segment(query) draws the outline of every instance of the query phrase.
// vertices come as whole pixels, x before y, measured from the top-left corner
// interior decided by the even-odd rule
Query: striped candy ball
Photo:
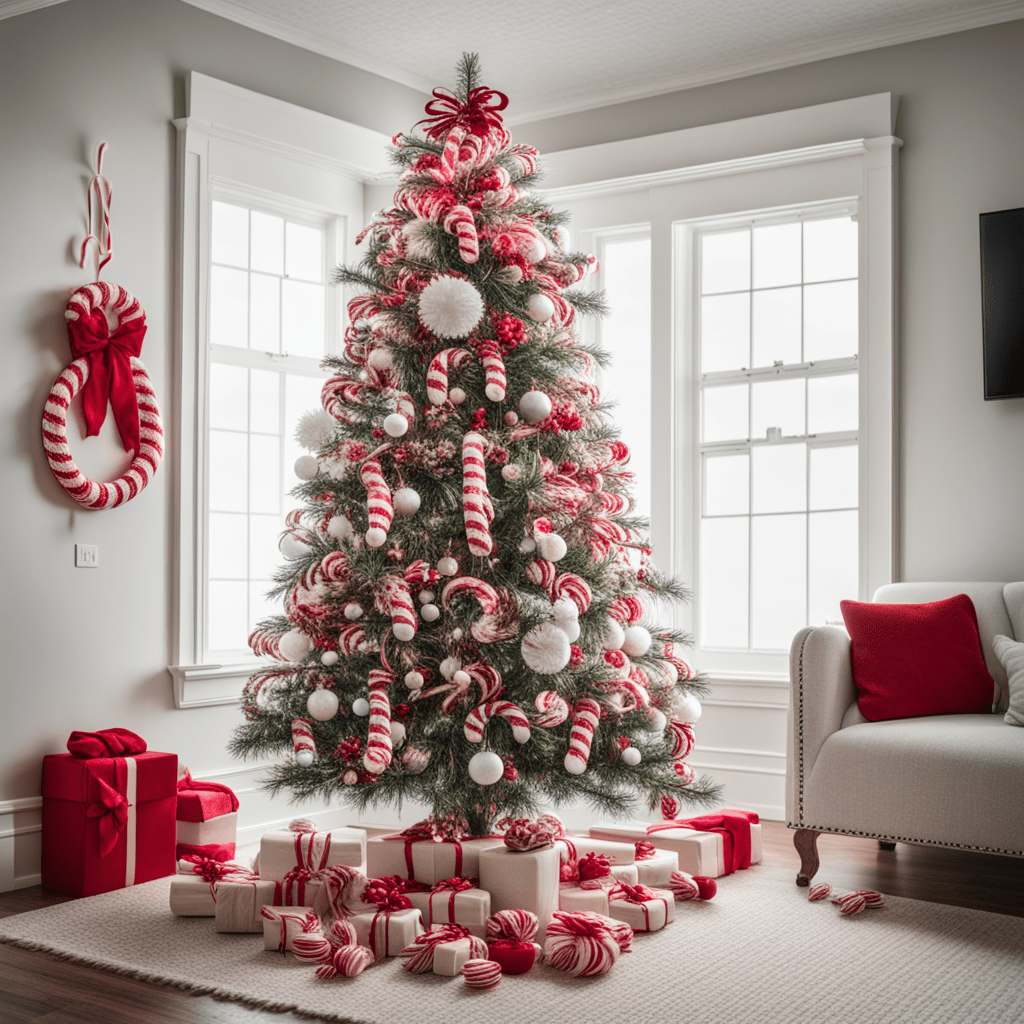
[[[502,977],[501,965],[493,961],[484,959],[472,959],[466,961],[461,971],[466,987],[481,989],[491,988],[499,984]]]
[[[841,913],[845,915],[855,915],[865,910],[867,906],[867,901],[863,895],[859,892],[854,892],[843,895],[837,899],[832,900],[832,903],[839,906]]]
[[[548,690],[540,692],[537,696],[535,702],[539,714],[534,719],[535,725],[545,728],[553,728],[563,723],[569,717],[569,705],[557,692]]]
[[[292,951],[296,958],[303,961],[313,963],[329,963],[331,959],[334,948],[324,935],[316,932],[296,935],[292,941]]]
[[[826,883],[819,883],[810,887],[808,894],[808,901],[821,901],[830,897],[832,892],[832,888],[830,884]]]

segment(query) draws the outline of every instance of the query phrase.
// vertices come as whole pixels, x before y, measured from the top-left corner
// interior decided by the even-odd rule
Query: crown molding
[[[0,0],[0,20],[8,18],[65,2],[67,0]]]

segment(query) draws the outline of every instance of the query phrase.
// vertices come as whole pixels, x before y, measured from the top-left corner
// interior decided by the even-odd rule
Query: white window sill
[[[179,709],[239,703],[242,691],[252,673],[257,669],[260,663],[254,659],[225,665],[215,664],[169,666],[168,670],[173,680],[175,707]]]

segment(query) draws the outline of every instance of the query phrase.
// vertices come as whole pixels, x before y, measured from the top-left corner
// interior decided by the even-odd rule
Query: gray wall
[[[906,143],[901,155],[902,302],[899,393],[902,578],[910,580],[1024,580],[1024,400],[983,401],[978,239],[978,214],[1024,205],[1024,22],[1016,22],[843,57],[714,85],[515,127],[514,136],[548,152],[746,117],[884,91],[902,96],[897,133]]]
[[[147,312],[148,330],[142,357],[154,381],[169,437],[171,420],[174,133],[169,120],[184,113],[183,74],[191,69],[388,133],[409,126],[420,117],[425,97],[403,86],[272,39],[173,0],[74,0],[0,22],[0,206],[2,210],[0,298],[3,365],[0,374],[0,533],[3,537],[0,672],[0,801],[39,794],[40,755],[61,750],[70,730],[123,725],[144,734],[153,749],[177,751],[196,773],[231,766],[224,743],[238,716],[235,706],[173,711],[170,677],[172,451],[144,494],[121,508],[101,512],[78,510],[52,478],[43,454],[39,426],[46,393],[70,357],[62,313],[70,292],[93,278],[70,258],[70,240],[81,237],[88,173],[98,141],[111,144],[104,170],[112,179],[114,257],[103,274],[136,294]],[[83,441],[72,426],[71,447],[83,471],[97,479],[121,464],[109,419],[102,438]],[[99,544],[100,569],[74,569],[74,542]]]

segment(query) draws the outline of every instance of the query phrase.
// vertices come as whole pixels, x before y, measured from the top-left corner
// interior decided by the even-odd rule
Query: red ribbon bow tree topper
[[[131,357],[139,358],[147,327],[143,316],[121,322],[111,333],[104,309],[95,308],[66,321],[73,358],[86,357],[89,363],[89,376],[81,394],[88,436],[97,436],[106,416],[107,405],[109,401],[125,451],[139,451],[140,442],[139,411],[131,364]]]
[[[432,91],[433,98],[424,109],[429,116],[415,125],[427,125],[425,132],[431,139],[439,139],[455,128],[461,128],[468,134],[484,137],[493,129],[499,129],[504,126],[499,112],[508,107],[508,97],[501,92],[485,87],[478,87],[470,90],[464,103],[456,96],[443,89],[436,89]]]

